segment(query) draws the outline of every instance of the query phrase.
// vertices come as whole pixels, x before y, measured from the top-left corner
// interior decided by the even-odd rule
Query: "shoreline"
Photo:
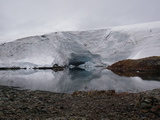
[[[156,120],[160,119],[160,89],[151,90],[138,93],[117,93],[113,90],[89,91],[81,91],[75,92],[71,94],[57,93],[44,91],[40,91],[20,90],[14,87],[0,86],[0,119],[8,120],[15,119],[33,119],[42,120],[40,119],[47,120],[95,120],[93,119],[102,120],[117,120],[121,119],[128,120],[139,120],[144,119],[149,120],[156,119]]]

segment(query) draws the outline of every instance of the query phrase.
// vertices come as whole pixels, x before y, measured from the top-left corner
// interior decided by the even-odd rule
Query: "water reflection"
[[[144,80],[153,80],[160,81],[160,72],[158,71],[117,71],[113,70],[111,71],[120,76],[133,77],[137,77],[135,76],[139,77]]]
[[[23,89],[38,90],[50,91],[55,92],[65,93],[69,93],[80,90],[116,90],[116,92],[136,92],[153,89],[158,88],[159,88],[160,84],[160,82],[158,81],[154,81],[154,79],[149,81],[145,80],[143,80],[139,77],[129,77],[121,76],[117,75],[110,71],[106,69],[102,70],[103,69],[95,69],[91,71],[87,71],[83,69],[66,69],[63,71],[55,72],[51,70],[27,70],[7,71],[0,71],[0,85],[10,86],[19,87]]]
[[[85,81],[89,81],[96,78],[100,78],[100,74],[101,70],[95,71],[97,70],[89,71],[84,70],[86,69],[76,68],[72,68],[74,69],[69,69],[69,73],[71,76],[71,80],[79,80],[83,81],[81,80]]]

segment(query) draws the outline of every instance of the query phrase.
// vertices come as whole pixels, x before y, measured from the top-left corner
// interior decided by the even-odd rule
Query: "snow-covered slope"
[[[129,58],[133,59],[151,56],[160,56],[160,22],[154,22],[152,23],[147,23],[127,26],[123,26],[111,28],[102,29],[98,30],[80,31],[64,32],[57,32],[49,34],[24,38],[8,43],[4,43],[0,45],[0,67],[20,66],[27,67],[32,67],[36,65],[41,66],[52,66],[53,64],[66,65],[72,64],[77,65],[77,64],[86,63],[86,65],[90,65],[90,63],[96,65],[108,65],[120,60]]]

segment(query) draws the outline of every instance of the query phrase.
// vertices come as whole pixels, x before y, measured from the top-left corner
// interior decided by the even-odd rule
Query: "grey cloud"
[[[7,40],[8,41],[21,37],[52,32],[56,31],[77,30],[95,29],[100,28],[130,24],[146,22],[159,21],[160,19],[160,14],[159,16],[160,9],[159,4],[160,6],[160,0],[0,0],[0,32],[1,36],[0,38],[0,42]]]

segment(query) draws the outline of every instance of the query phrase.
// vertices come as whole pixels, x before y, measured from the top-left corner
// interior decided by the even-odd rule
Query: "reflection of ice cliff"
[[[69,93],[80,90],[109,90],[114,89],[118,92],[137,92],[150,89],[159,88],[160,84],[160,82],[152,81],[145,81],[137,77],[133,77],[129,78],[125,77],[120,77],[107,70],[102,70],[86,71],[81,69],[77,70],[71,70],[65,69],[64,71],[56,72],[49,70],[44,71],[43,69],[42,71],[36,70],[31,70],[25,71],[27,70],[9,71],[0,71],[0,85],[5,85],[10,86],[19,87],[23,89],[40,90],[50,91],[64,93]]]
[[[20,39],[12,42],[0,44],[0,67],[11,66],[20,66],[32,67],[36,65],[41,66],[52,66],[53,64],[66,65],[73,64],[75,65],[87,62],[91,62],[94,65],[104,65],[113,63],[123,59],[132,58],[141,58],[151,56],[160,56],[160,22],[155,22],[153,23],[148,23],[136,25],[124,26],[103,29],[97,30],[84,31],[66,32],[57,32],[49,34],[38,36],[34,36]]]

